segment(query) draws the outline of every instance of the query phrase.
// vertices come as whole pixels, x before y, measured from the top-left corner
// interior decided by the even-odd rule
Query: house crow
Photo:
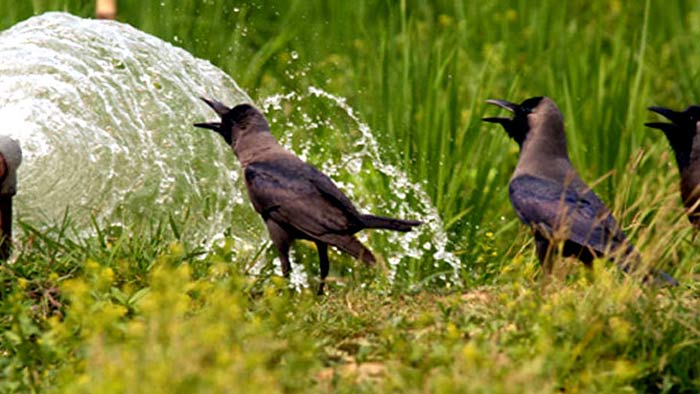
[[[554,102],[548,97],[532,97],[518,105],[504,100],[487,100],[487,103],[496,105],[513,113],[513,117],[487,117],[482,120],[502,125],[509,136],[517,142],[520,148],[519,160],[509,183],[509,196],[518,217],[533,230],[537,255],[547,272],[551,272],[553,253],[559,247],[564,256],[575,256],[589,266],[595,257],[606,256],[613,260],[626,272],[634,270],[639,263],[639,256],[609,211],[588,185],[581,179],[573,167],[568,155],[562,114]],[[656,275],[671,283],[676,284],[674,279],[662,271]]]
[[[321,282],[318,289],[318,294],[323,294],[325,280],[329,271],[328,244],[368,264],[375,263],[375,256],[353,235],[364,228],[386,229],[405,232],[420,224],[420,221],[397,219],[361,214],[331,179],[314,167],[303,161],[279,144],[270,132],[268,123],[262,113],[252,105],[244,104],[229,108],[218,101],[202,98],[221,118],[220,122],[198,123],[196,127],[210,129],[220,134],[231,148],[241,164],[249,197],[256,211],[262,216],[272,240],[280,255],[283,275],[288,276],[291,269],[288,253],[290,245],[295,239],[306,239],[315,242],[319,254]]]
[[[677,112],[663,107],[649,107],[650,110],[666,117],[672,123],[653,122],[645,123],[646,126],[662,130],[666,136],[675,154],[677,164],[681,175],[680,184],[681,195],[686,211],[689,220],[695,229],[700,229],[700,139],[698,135],[700,131],[700,105],[691,105],[681,112]]]

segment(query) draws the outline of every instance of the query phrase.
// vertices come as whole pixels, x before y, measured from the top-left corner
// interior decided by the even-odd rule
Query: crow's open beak
[[[231,110],[223,104],[215,100],[203,97],[199,97],[203,101],[211,108],[221,117],[227,114]],[[195,127],[213,130],[214,131],[221,132],[222,122],[204,122],[194,124]]]
[[[503,100],[491,99],[487,99],[486,103],[495,105],[505,109],[511,112],[515,113],[519,106],[516,104]],[[501,124],[505,127],[505,125],[511,123],[513,119],[505,117],[483,117],[482,121]]]
[[[663,107],[652,106],[647,108],[653,112],[657,113],[663,116],[669,120],[674,123],[654,122],[648,122],[644,125],[651,128],[659,129],[665,132],[675,129],[677,124],[679,124],[682,120],[682,113],[677,112]]]
[[[681,119],[679,119],[682,115],[683,114],[663,107],[652,106],[647,108],[650,110],[663,116],[669,120],[674,123],[676,123]]]

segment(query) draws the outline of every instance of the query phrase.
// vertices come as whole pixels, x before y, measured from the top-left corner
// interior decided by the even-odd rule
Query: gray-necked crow
[[[482,118],[484,121],[501,124],[511,138],[517,142],[520,148],[519,160],[509,183],[509,195],[513,206],[520,220],[533,229],[537,255],[546,271],[550,271],[554,249],[560,246],[564,256],[575,256],[589,266],[595,257],[607,256],[616,262],[626,272],[633,270],[640,260],[634,248],[616,222],[610,212],[587,184],[581,179],[572,165],[568,155],[562,114],[554,102],[548,97],[532,97],[518,105],[504,100],[487,100],[487,103],[496,105],[514,113],[513,118],[495,117]],[[662,272],[657,274],[670,283],[676,284],[676,280]]]
[[[375,256],[353,235],[364,228],[386,229],[405,232],[422,223],[415,220],[405,220],[361,214],[352,203],[325,174],[302,160],[279,144],[270,131],[268,123],[262,113],[252,105],[244,104],[229,108],[217,101],[202,98],[221,118],[221,122],[199,123],[195,127],[211,129],[219,133],[232,148],[242,167],[246,185],[251,202],[266,224],[271,238],[280,255],[283,274],[288,277],[291,269],[288,254],[291,242],[296,239],[305,239],[315,242],[319,254],[321,282],[317,293],[322,294],[329,269],[327,246],[331,245],[368,264],[375,263]]]

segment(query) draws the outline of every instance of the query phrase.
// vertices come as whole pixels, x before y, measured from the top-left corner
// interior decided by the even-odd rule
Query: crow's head
[[[517,104],[503,100],[492,99],[486,100],[487,103],[499,106],[513,113],[513,117],[488,117],[482,118],[483,121],[501,124],[510,137],[516,141],[521,147],[531,127],[528,121],[528,116],[536,111],[543,101],[544,97],[534,97],[526,100],[519,104]]]
[[[663,131],[676,155],[677,163],[682,170],[690,164],[690,155],[693,145],[693,141],[697,134],[698,130],[698,123],[700,120],[700,105],[692,105],[680,112],[665,108],[653,106],[648,109],[661,115],[668,119],[672,123],[656,122],[649,122],[644,124],[648,127],[659,129]]]
[[[263,126],[267,132],[267,125],[263,115],[253,106],[249,104],[240,104],[230,109],[218,101],[202,97],[201,99],[215,111],[221,118],[220,122],[195,123],[194,126],[212,130],[223,136],[227,144],[233,146],[241,134],[251,129],[258,130],[261,128],[248,126]]]

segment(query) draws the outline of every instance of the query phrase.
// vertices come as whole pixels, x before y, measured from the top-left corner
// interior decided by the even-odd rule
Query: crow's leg
[[[280,256],[282,273],[284,277],[289,277],[291,270],[291,266],[289,258],[289,248],[293,239],[288,232],[273,220],[268,219],[266,223],[271,239],[277,249]]]
[[[370,250],[361,243],[358,239],[351,235],[334,235],[332,236],[328,235],[324,237],[324,242],[333,246],[334,246],[344,252],[349,254],[355,258],[363,261],[368,265],[373,265],[376,261],[375,257]]]
[[[535,230],[534,235],[535,239],[536,253],[546,275],[550,275],[552,271],[553,267],[553,252],[549,240],[539,232]]]
[[[316,241],[320,264],[320,276],[321,280],[319,286],[317,294],[320,295],[324,294],[325,281],[327,276],[329,272],[329,268],[328,247],[326,243],[320,241]]]

